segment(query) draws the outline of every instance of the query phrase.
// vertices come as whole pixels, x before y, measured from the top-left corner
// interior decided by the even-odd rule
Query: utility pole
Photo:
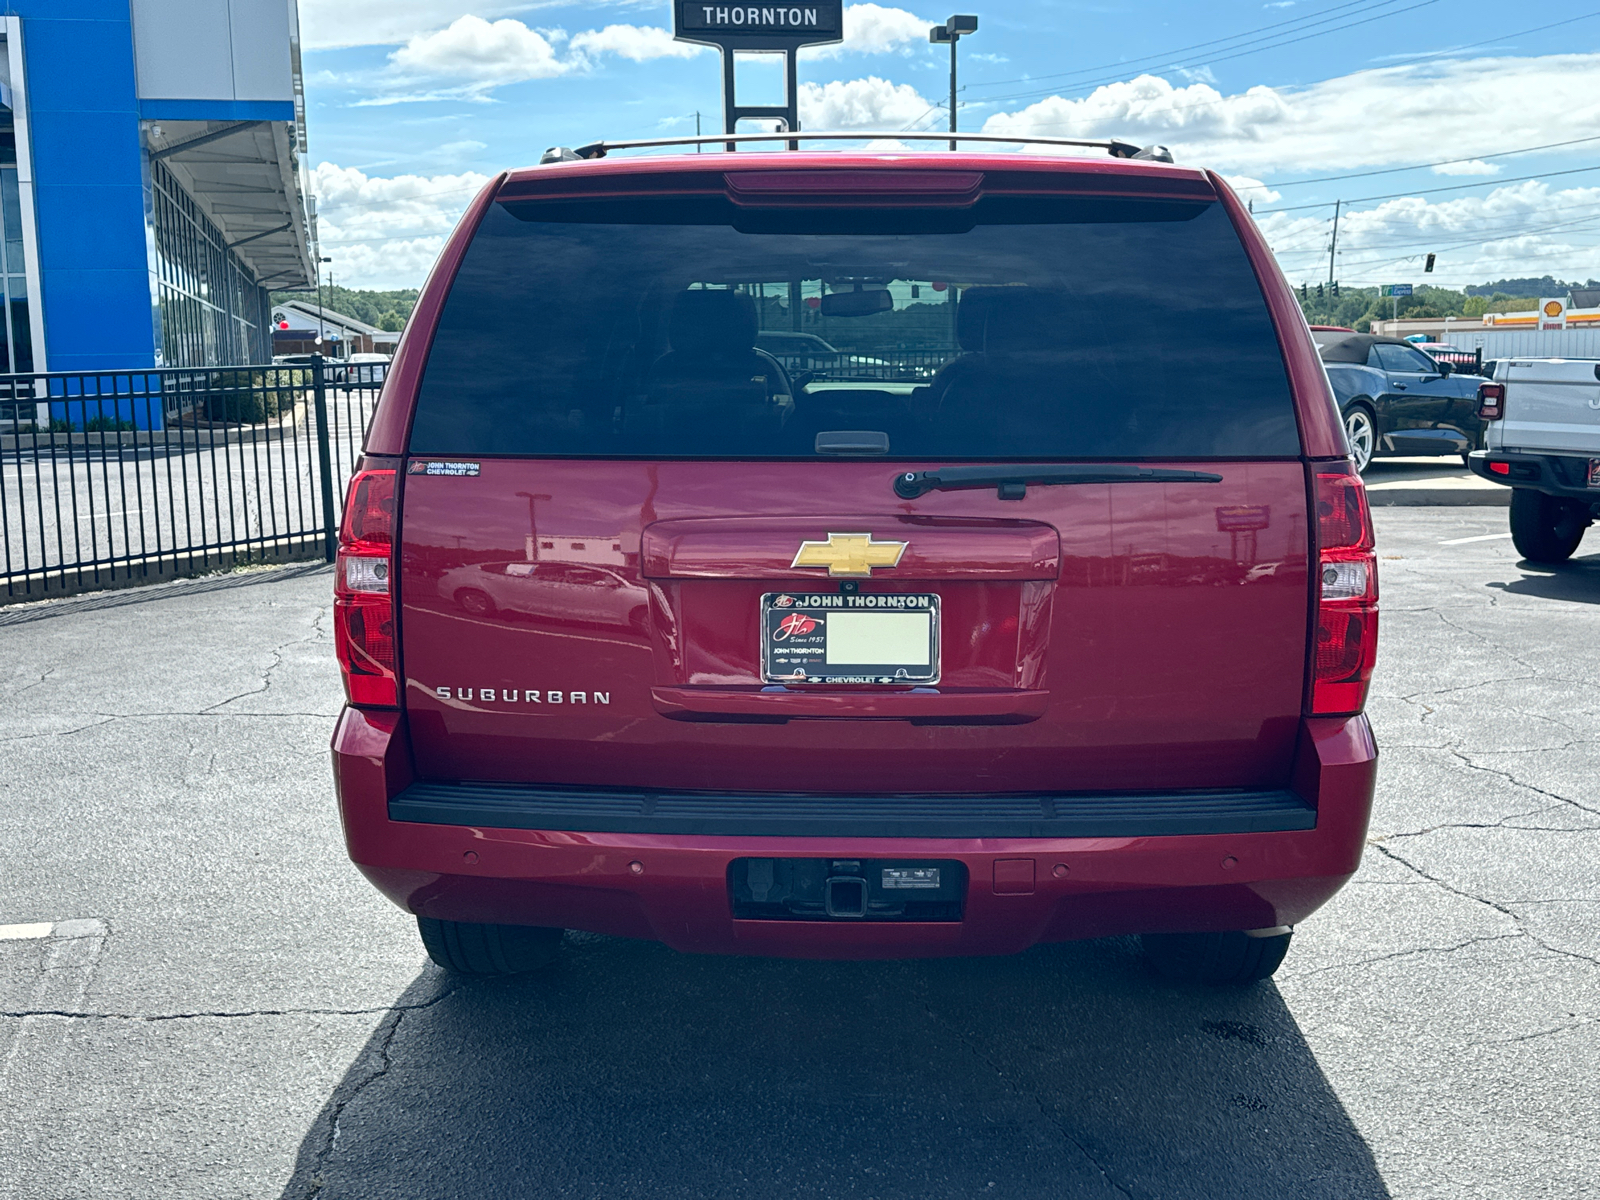
[[[1343,200],[1336,200],[1332,237],[1330,245],[1330,259],[1328,283],[1331,290],[1335,275],[1335,258],[1340,210]]]
[[[695,111],[696,128],[696,135],[697,139],[701,136],[701,114],[699,110]],[[703,148],[697,140],[696,147],[696,153],[702,152]]]
[[[957,43],[962,36],[976,32],[978,25],[978,17],[971,15],[952,15],[944,25],[931,27],[929,31],[930,43],[938,44],[949,43],[950,50],[949,132],[954,135],[957,131]],[[957,143],[953,137],[949,144],[949,150],[956,151]]]

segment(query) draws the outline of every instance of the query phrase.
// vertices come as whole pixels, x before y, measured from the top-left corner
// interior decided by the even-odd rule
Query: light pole
[[[949,129],[952,134],[957,133],[957,43],[962,36],[976,32],[978,25],[978,17],[971,15],[952,15],[944,25],[931,27],[929,31],[930,43],[939,44],[948,43],[950,47]],[[953,137],[949,144],[949,149],[954,152],[958,146]]]
[[[527,499],[529,512],[530,532],[525,541],[525,560],[531,563],[538,560],[538,538],[536,520],[536,501],[543,500],[549,500],[553,498],[550,494],[534,493],[518,491],[517,496]]]

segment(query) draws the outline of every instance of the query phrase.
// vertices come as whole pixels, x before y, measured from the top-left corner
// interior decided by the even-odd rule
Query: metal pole
[[[1335,214],[1334,218],[1332,238],[1330,245],[1330,260],[1328,280],[1330,291],[1335,277],[1335,261],[1334,257],[1336,252],[1337,238],[1340,210],[1343,200],[1336,200]]]
[[[723,66],[724,102],[724,133],[735,134],[737,125],[735,85],[735,59],[733,50],[725,46],[722,48]],[[731,153],[737,151],[736,143],[730,141],[725,144],[726,151]]]
[[[701,114],[698,109],[695,114],[696,124],[696,134],[697,140],[701,135]],[[696,153],[702,153],[703,147],[697,141],[696,148]]]
[[[337,548],[338,526],[335,505],[325,384],[323,369],[324,357],[318,352],[312,356],[314,399],[314,413],[316,424],[321,500],[323,515],[325,562],[334,562]]]
[[[785,51],[785,68],[786,106],[789,114],[786,120],[787,132],[798,132],[800,128],[798,109],[797,48],[791,47]],[[791,152],[798,152],[800,148],[799,141],[790,141],[786,145]]]
[[[957,132],[957,115],[956,111],[957,83],[957,52],[958,36],[952,33],[950,40],[950,81],[949,104],[949,131],[953,134]],[[952,138],[949,143],[949,150],[953,152],[957,149],[957,142]]]

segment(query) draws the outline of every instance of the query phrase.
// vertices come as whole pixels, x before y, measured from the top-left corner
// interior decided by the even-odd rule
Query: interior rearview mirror
[[[849,291],[831,292],[820,297],[820,310],[823,315],[837,317],[860,317],[891,310],[893,306],[893,297],[888,289],[875,289],[867,290],[857,289]]]

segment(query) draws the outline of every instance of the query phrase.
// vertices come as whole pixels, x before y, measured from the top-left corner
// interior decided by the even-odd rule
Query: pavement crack
[[[1450,894],[1485,906],[1510,918],[1525,937],[1547,953],[1569,958],[1600,967],[1600,958],[1552,945],[1529,929],[1524,916],[1507,905],[1473,894],[1429,873],[1407,859],[1375,841],[1371,848]]]
[[[1537,786],[1520,779],[1514,773],[1475,762],[1465,753],[1452,747],[1447,751],[1471,769],[1497,776],[1513,784],[1594,815],[1600,815],[1600,810],[1586,805],[1570,798]]]
[[[273,675],[284,663],[284,651],[292,646],[325,640],[320,625],[324,608],[320,606],[314,610],[310,634],[295,638],[270,648],[268,652],[273,656],[272,661],[261,673],[261,686],[227,698],[201,710],[201,714],[207,714],[247,697],[265,694],[271,688]]]
[[[1348,970],[1423,954],[1450,954],[1483,943],[1518,939],[1529,936],[1523,930],[1513,932],[1469,938],[1452,945],[1415,947],[1387,954],[1290,973],[1279,972],[1277,977],[1281,983],[1290,983],[1328,972]]]
[[[924,1009],[930,1020],[951,1030],[956,1041],[975,1058],[986,1066],[1012,1091],[1032,1103],[1046,1122],[1058,1132],[1061,1137],[1077,1149],[1084,1158],[1120,1196],[1133,1200],[1133,1194],[1113,1177],[1109,1171],[1084,1145],[1058,1116],[1047,1107],[1036,1091],[1024,1088],[956,1025],[942,1021],[931,1005],[924,1000]]]
[[[341,1085],[342,1094],[337,1094],[327,1109],[325,1142],[318,1150],[310,1170],[304,1197],[309,1200],[320,1192],[324,1185],[327,1165],[336,1149],[341,1133],[341,1120],[344,1111],[363,1091],[388,1074],[392,1066],[392,1047],[399,1028],[407,1013],[439,1003],[456,989],[452,988],[427,1002],[413,1005],[394,1006],[380,1026],[377,1047],[366,1056],[372,1060],[371,1066],[352,1082],[349,1074]]]
[[[1517,1044],[1540,1039],[1597,1024],[1596,1018],[1587,1018],[1515,1037],[1472,1042],[1467,1044],[1477,1047],[1484,1047]]]
[[[398,1014],[430,1008],[443,1000],[457,990],[452,988],[428,1000],[416,1003],[352,1009],[322,1008],[300,1008],[237,1010],[200,1010],[187,1012],[143,1014],[49,1009],[0,1011],[0,1019],[22,1019],[44,1017],[91,1021],[121,1021],[141,1023],[215,1019],[225,1020],[305,1016],[362,1016],[382,1014]]]

